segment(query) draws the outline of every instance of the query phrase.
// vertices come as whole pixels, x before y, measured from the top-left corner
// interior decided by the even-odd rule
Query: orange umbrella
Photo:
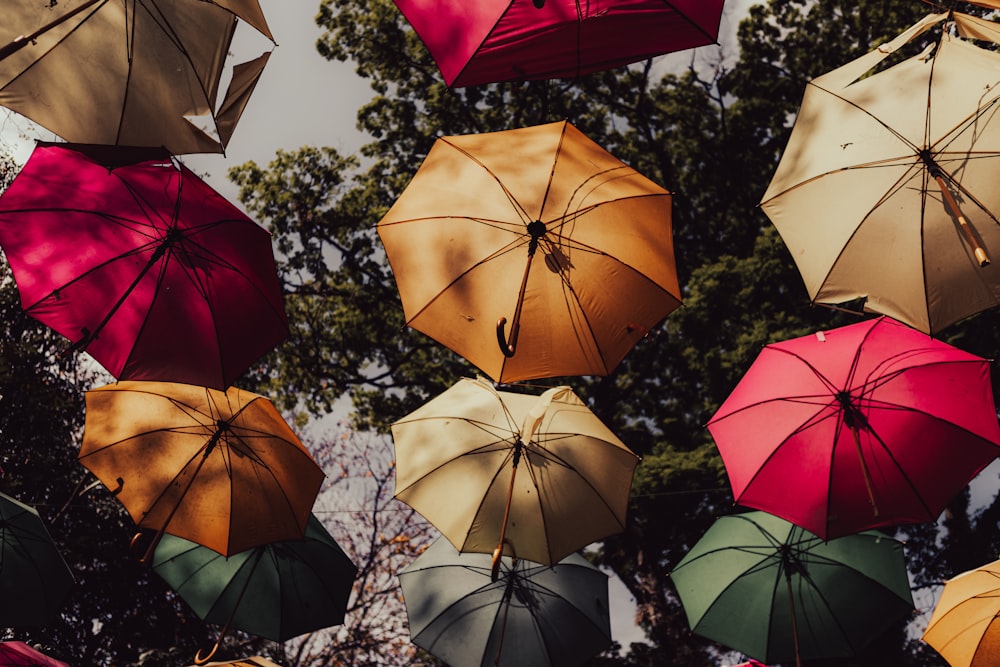
[[[953,667],[989,667],[1000,664],[1000,581],[1000,559],[973,570],[962,573],[949,580],[945,584],[922,639],[938,652]]]
[[[166,532],[199,543],[226,556],[266,543],[302,538],[312,508],[325,474],[268,399],[233,387],[225,392],[198,386],[173,383],[124,381],[86,392],[85,430],[79,460],[101,480],[123,504],[139,527],[155,531],[157,535],[147,552],[148,557],[162,533]]]

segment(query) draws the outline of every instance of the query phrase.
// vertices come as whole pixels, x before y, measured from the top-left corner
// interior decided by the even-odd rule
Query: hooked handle
[[[508,341],[505,332],[505,326],[507,322],[507,317],[502,317],[498,320],[496,328],[498,345],[505,357],[509,358],[513,357],[516,351],[517,337],[519,330],[517,323],[512,327],[510,340]]]

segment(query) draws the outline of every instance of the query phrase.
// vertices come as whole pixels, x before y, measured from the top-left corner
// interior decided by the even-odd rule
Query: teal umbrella
[[[579,555],[573,554],[552,566],[503,557],[498,578],[492,579],[492,557],[488,554],[458,552],[447,539],[440,538],[398,575],[405,601],[412,641],[452,667],[577,666],[611,644],[607,575]]]
[[[177,536],[164,534],[154,553],[152,568],[192,609],[201,619],[225,627],[218,640],[230,629],[237,629],[279,642],[304,633],[343,623],[357,568],[314,515],[310,515],[304,537],[300,540],[279,541],[257,547],[226,557],[211,549]],[[202,662],[213,656],[218,643],[207,656],[198,656],[195,662]]]
[[[56,614],[71,590],[74,580],[72,573],[59,552],[36,510],[0,492],[0,602],[0,627],[38,626],[47,624]]]
[[[826,541],[784,519],[759,511],[720,517],[670,573],[693,632],[767,663],[853,656],[889,627],[914,610],[901,543],[877,531],[867,531]]]

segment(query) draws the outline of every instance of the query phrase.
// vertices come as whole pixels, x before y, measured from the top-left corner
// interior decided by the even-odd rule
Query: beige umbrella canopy
[[[198,386],[164,382],[124,381],[87,391],[85,427],[79,460],[117,497],[139,527],[157,533],[147,552],[146,561],[164,532],[196,542],[226,556],[275,541],[301,539],[325,474],[271,403],[262,396],[231,387],[225,392]]]
[[[939,40],[918,54],[879,71],[874,70],[883,60],[933,27],[953,18],[960,33],[989,39],[988,23],[955,13],[930,15],[887,44],[809,83],[786,148],[761,205],[788,246],[814,302],[837,305],[864,298],[866,310],[885,314],[932,335],[967,317],[1000,304],[1000,267],[990,261],[1000,258],[1000,190],[995,186],[1000,175],[1000,53],[982,49],[944,29]]]
[[[217,152],[223,151],[266,63],[269,53],[234,69],[228,92],[220,103],[218,96],[231,43],[239,18],[272,39],[257,0],[5,0],[0,28],[0,105],[24,115],[65,140],[80,143],[165,147],[174,154]]]
[[[395,496],[427,518],[461,552],[494,553],[494,566],[502,554],[550,565],[592,542],[624,529],[628,496],[638,458],[586,406],[567,386],[555,387],[538,396],[497,390],[486,380],[464,379],[391,426],[397,460]]]
[[[457,352],[497,382],[549,377],[609,374],[636,343],[681,303],[672,245],[670,193],[618,160],[566,121],[500,132],[442,137],[435,144],[410,183],[377,227],[393,270],[408,325]]]

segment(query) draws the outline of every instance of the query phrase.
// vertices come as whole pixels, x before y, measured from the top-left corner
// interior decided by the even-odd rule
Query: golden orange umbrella
[[[407,324],[450,348],[498,382],[564,376],[609,374],[634,345],[681,303],[673,252],[670,193],[603,149],[567,121],[499,132],[443,137],[437,140],[413,179],[377,226],[397,283]]]
[[[78,459],[106,485],[129,512],[138,527],[157,532],[146,557],[164,532],[191,540],[227,556],[265,543],[301,538],[325,474],[269,400],[254,393],[231,387],[225,392],[192,385],[157,382],[126,381],[87,391],[85,431]]]
[[[959,574],[946,582],[922,639],[938,652],[952,667],[991,667],[1000,663],[1000,576],[1000,559],[981,567]]]

